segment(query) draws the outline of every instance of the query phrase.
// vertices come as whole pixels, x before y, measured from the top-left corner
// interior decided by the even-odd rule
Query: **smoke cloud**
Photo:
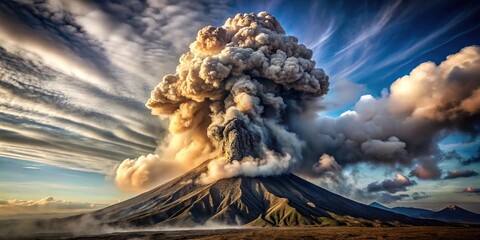
[[[181,169],[185,168],[181,162],[172,162],[163,160],[159,155],[153,154],[148,154],[150,155],[140,157],[136,159],[126,159],[116,168],[115,183],[124,191],[134,192],[145,187],[152,186],[156,183],[155,180],[159,178],[166,178],[164,179],[172,178],[181,173]]]
[[[168,128],[171,140],[165,144],[163,151],[172,152],[174,161],[196,162],[198,156],[209,156],[215,158],[208,166],[209,170],[200,181],[207,182],[220,178],[236,176],[242,174],[250,176],[263,176],[285,173],[302,157],[301,153],[304,143],[295,133],[289,130],[287,114],[298,114],[308,103],[324,95],[328,90],[328,77],[322,69],[315,68],[315,62],[311,59],[313,51],[298,43],[297,38],[285,35],[285,31],[270,13],[262,12],[258,14],[238,14],[233,18],[228,19],[222,27],[207,26],[199,31],[196,40],[190,46],[190,51],[182,55],[176,73],[166,75],[152,92],[146,106],[151,109],[152,114],[170,119]],[[164,157],[163,155],[152,161],[145,161],[146,156],[135,160],[126,159],[117,170],[116,182],[133,182],[129,186],[140,187],[149,182],[143,173],[149,172],[148,176],[154,176],[151,172]]]
[[[449,134],[456,132],[477,136],[480,130],[480,48],[476,46],[471,46],[463,49],[458,53],[448,56],[446,60],[437,65],[432,62],[423,63],[411,71],[409,75],[400,78],[393,82],[389,90],[384,90],[381,97],[377,98],[370,95],[363,95],[355,105],[353,110],[346,111],[337,118],[325,117],[320,117],[315,120],[310,112],[304,112],[299,116],[291,116],[297,121],[291,121],[291,128],[306,144],[307,151],[303,151],[303,164],[296,170],[306,175],[317,176],[315,170],[309,166],[315,163],[322,154],[326,153],[334,157],[338,163],[343,167],[360,163],[368,163],[395,168],[399,168],[415,166],[410,175],[423,179],[431,179],[440,178],[442,172],[437,165],[442,153],[438,147],[438,142]]]
[[[413,168],[408,175],[423,179],[439,179],[443,171],[437,166],[442,154],[437,143],[448,134],[455,132],[476,136],[480,130],[480,48],[476,46],[466,47],[437,65],[432,62],[422,63],[405,76],[398,79],[377,98],[370,95],[363,95],[352,109],[335,118],[317,115],[328,104],[319,100],[328,91],[329,79],[323,70],[315,67],[311,50],[298,43],[297,37],[287,36],[277,20],[265,11],[258,14],[239,14],[229,19],[220,27],[209,26],[200,30],[195,41],[190,44],[190,50],[182,56],[174,74],[167,74],[152,92],[146,105],[152,113],[168,120],[168,137],[160,143],[154,155],[125,160],[116,170],[117,185],[136,191],[152,186],[167,172],[184,171],[207,160],[212,160],[208,165],[208,171],[196,182],[208,183],[216,180],[240,175],[251,176],[264,176],[280,174],[292,171],[310,178],[329,176],[333,179],[342,177],[341,171],[346,167],[360,163],[367,163],[395,168]],[[395,188],[381,188],[388,192],[400,191],[406,186],[400,185]],[[396,177],[393,183],[400,183]],[[172,169],[166,171],[157,168]]]

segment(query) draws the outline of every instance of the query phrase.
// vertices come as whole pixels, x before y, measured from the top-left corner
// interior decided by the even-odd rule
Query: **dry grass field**
[[[480,239],[480,228],[476,227],[391,227],[379,228],[357,227],[290,227],[286,228],[249,228],[233,229],[199,230],[152,231],[125,232],[91,236],[69,236],[47,235],[34,237],[37,239],[137,239],[150,239],[169,240],[192,239],[210,240],[255,239],[277,240],[286,239],[387,239]]]

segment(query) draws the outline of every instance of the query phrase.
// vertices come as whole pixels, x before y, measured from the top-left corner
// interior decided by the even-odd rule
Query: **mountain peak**
[[[469,211],[458,206],[454,204],[452,204],[442,210],[437,212],[432,215],[432,218],[439,219],[444,221],[465,222],[480,222],[480,215]]]
[[[456,210],[457,206],[454,204],[452,204],[448,206],[448,209],[452,210]]]
[[[466,210],[462,208],[457,205],[453,204],[450,204],[450,205],[442,210],[440,211],[466,211]]]

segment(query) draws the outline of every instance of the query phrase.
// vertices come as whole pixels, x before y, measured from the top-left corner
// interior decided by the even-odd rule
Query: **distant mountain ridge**
[[[450,222],[480,223],[480,214],[473,213],[458,206],[453,204],[439,211],[434,211],[425,209],[409,207],[399,207],[389,208],[380,204],[376,202],[372,202],[369,206],[370,206],[404,215],[411,217],[425,219],[432,219]]]

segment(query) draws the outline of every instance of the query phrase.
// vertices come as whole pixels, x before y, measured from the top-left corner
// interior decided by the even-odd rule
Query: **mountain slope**
[[[388,210],[390,211],[391,209],[387,207],[376,202],[372,202],[372,203],[368,205],[374,207],[381,209]]]
[[[119,226],[162,226],[166,225],[185,226],[201,225],[209,222],[232,225],[267,226],[329,225],[354,225],[359,226],[430,225],[439,223],[430,221],[412,218],[361,204],[330,192],[292,174],[262,178],[240,177],[225,179],[206,185],[196,184],[192,179],[198,178],[206,169],[206,162],[191,171],[163,185],[128,200],[89,214],[103,223]]]

